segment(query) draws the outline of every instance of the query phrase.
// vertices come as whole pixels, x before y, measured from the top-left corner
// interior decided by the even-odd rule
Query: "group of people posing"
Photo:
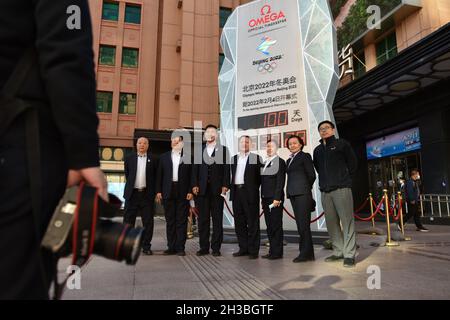
[[[315,260],[310,224],[311,214],[316,206],[311,192],[317,172],[327,227],[333,246],[333,254],[324,260],[328,262],[342,260],[345,267],[355,266],[356,240],[353,214],[352,177],[356,170],[357,159],[348,142],[335,138],[335,125],[330,121],[322,121],[318,127],[321,138],[320,145],[315,148],[313,157],[303,151],[304,141],[298,136],[290,136],[286,144],[292,154],[286,162],[278,154],[278,143],[273,140],[267,142],[266,149],[267,156],[264,160],[255,153],[250,152],[251,138],[244,135],[239,138],[239,152],[231,158],[227,147],[219,144],[217,126],[207,125],[204,136],[207,143],[203,144],[201,161],[193,161],[191,152],[185,152],[183,136],[172,135],[170,151],[162,154],[157,164],[149,151],[149,140],[143,136],[137,140],[137,153],[130,154],[125,161],[126,184],[124,196],[126,200],[124,222],[133,226],[140,210],[144,225],[143,254],[152,255],[151,245],[153,230],[154,200],[163,205],[166,219],[167,247],[163,254],[185,256],[186,233],[190,201],[194,199],[198,212],[198,229],[200,249],[196,254],[200,256],[207,255],[220,256],[223,237],[223,212],[226,195],[229,190],[239,250],[232,254],[236,257],[246,256],[250,259],[258,259],[260,247],[260,202],[263,209],[270,246],[269,252],[261,257],[271,260],[281,259],[283,255],[283,206],[286,197],[291,202],[299,235],[299,255],[292,261],[297,263]],[[210,229],[212,219],[212,234]]]

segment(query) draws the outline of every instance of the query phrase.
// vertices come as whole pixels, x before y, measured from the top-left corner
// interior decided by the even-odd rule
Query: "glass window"
[[[110,65],[114,66],[115,64],[115,57],[116,49],[114,46],[110,46],[102,45],[100,47],[99,60],[99,64],[102,65]]]
[[[377,65],[382,64],[388,60],[396,56],[398,52],[397,53],[396,33],[394,32],[388,36],[378,43],[376,47],[377,55]]]
[[[118,21],[119,9],[119,4],[116,2],[105,2],[103,3],[102,14],[102,19],[106,20],[117,21]]]
[[[232,13],[232,9],[223,7],[220,7],[220,28],[222,28],[224,27],[226,22],[228,18],[231,14]]]
[[[125,22],[127,23],[140,24],[141,20],[141,6],[139,5],[134,5],[128,4],[126,5],[125,14]]]
[[[122,59],[122,67],[131,67],[135,68],[138,67],[138,49],[127,48],[123,48]]]
[[[220,53],[219,56],[219,72],[220,70],[221,69],[225,58],[223,53]]]
[[[112,112],[112,107],[113,93],[111,92],[106,92],[98,91],[97,94],[97,112],[101,112],[110,113]]]
[[[121,114],[135,114],[136,112],[136,94],[126,93],[120,93],[119,112]]]

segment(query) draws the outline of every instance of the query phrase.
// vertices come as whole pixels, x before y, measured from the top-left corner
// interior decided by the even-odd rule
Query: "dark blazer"
[[[259,202],[259,191],[261,183],[261,171],[262,161],[260,157],[256,154],[250,152],[247,162],[244,177],[244,183],[246,191],[248,194],[248,198],[250,203],[255,203]],[[238,159],[238,155],[234,155],[232,159],[231,172],[232,172],[230,194],[230,199],[232,202],[234,195],[235,191],[235,187],[234,180],[236,174]]]
[[[408,202],[416,201],[417,203],[420,199],[420,193],[419,188],[417,184],[417,182],[412,179],[408,179],[406,182],[406,197]]]
[[[214,194],[219,195],[222,193],[222,187],[230,188],[230,157],[228,149],[224,146],[217,144],[211,158],[215,159],[215,161],[211,163],[211,176],[212,178],[210,182],[211,187]],[[202,159],[201,164],[197,164],[193,165],[192,180],[192,186],[195,187],[195,186],[199,187],[199,195],[203,197],[206,193],[208,174],[208,165],[205,159],[208,155],[206,149],[206,145],[203,145],[202,152]]]
[[[262,165],[261,178],[261,198],[274,198],[275,200],[282,201],[284,198],[284,191],[286,172],[286,162],[277,155],[270,163],[264,171],[264,164]]]
[[[286,171],[288,179],[287,186],[287,194],[288,198],[299,195],[307,194],[311,193],[312,187],[316,179],[316,174],[314,169],[314,165],[310,154],[300,151],[294,158],[287,161],[287,167]]]
[[[124,193],[124,197],[127,201],[130,199],[133,191],[136,179],[137,167],[137,160],[138,156],[136,152],[134,152],[125,158],[125,165],[124,163],[126,181]],[[149,199],[153,200],[155,194],[156,172],[157,165],[155,160],[150,153],[147,153],[146,178],[147,196],[148,194]]]
[[[173,172],[173,164],[171,155],[172,150],[161,155],[157,172],[156,185],[156,193],[162,193],[163,199],[168,199],[171,193]],[[183,199],[186,198],[187,194],[192,192],[191,179],[192,167],[190,159],[186,159],[186,156],[182,154],[182,156],[180,160],[180,164],[178,168],[178,197]]]

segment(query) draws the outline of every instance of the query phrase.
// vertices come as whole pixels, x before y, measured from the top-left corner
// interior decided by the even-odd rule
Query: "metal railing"
[[[450,217],[450,194],[420,194],[421,215],[422,217],[426,216],[427,217]]]

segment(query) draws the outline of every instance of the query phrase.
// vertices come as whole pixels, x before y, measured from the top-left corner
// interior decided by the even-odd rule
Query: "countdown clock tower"
[[[276,140],[280,146],[280,156],[286,160],[289,154],[285,141],[292,135],[298,135],[303,138],[305,145],[304,151],[311,153],[320,140],[317,130],[318,123],[326,119],[333,121],[332,105],[338,85],[338,76],[336,36],[328,0],[261,0],[251,2],[237,8],[229,18],[223,30],[221,42],[225,58],[219,77],[219,87],[221,107],[221,124],[222,138],[235,154],[237,150],[237,140],[243,133],[252,137],[252,151],[264,156],[267,141]],[[314,185],[313,195],[317,203],[316,217],[321,214],[322,208],[318,186]],[[324,218],[311,225],[313,230],[325,230]],[[296,230],[295,222],[284,218],[284,229]],[[285,204],[287,210],[293,212],[288,199]],[[229,224],[233,226],[233,219],[228,215]]]

